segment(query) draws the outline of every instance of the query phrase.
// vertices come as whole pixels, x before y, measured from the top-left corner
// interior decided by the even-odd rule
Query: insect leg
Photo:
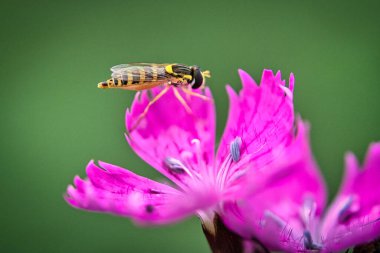
[[[178,91],[177,88],[173,88],[174,90],[174,94],[175,96],[184,107],[187,112],[191,114],[192,114],[192,110],[191,109],[183,98]]]
[[[145,117],[148,112],[150,107],[157,101],[169,90],[170,86],[166,86],[163,90],[152,99],[145,108],[143,112],[141,113],[136,121],[130,130],[131,133],[139,124],[141,120]]]
[[[182,88],[182,89],[186,94],[200,98],[207,101],[210,101],[213,100],[208,97],[195,92],[193,92],[186,88]]]

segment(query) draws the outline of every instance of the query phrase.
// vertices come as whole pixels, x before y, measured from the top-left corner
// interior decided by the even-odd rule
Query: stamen
[[[312,237],[310,231],[306,230],[305,230],[303,234],[304,236],[304,247],[309,250],[318,250],[322,248],[321,245],[319,245],[313,242]]]
[[[230,144],[230,152],[224,160],[219,171],[218,170],[217,180],[222,188],[224,187],[227,179],[231,177],[231,166],[232,162],[238,162],[240,159],[240,147],[242,143],[241,137],[237,136]]]
[[[267,210],[264,213],[264,215],[267,220],[271,220],[272,221],[278,226],[281,228],[285,227],[286,223],[283,219],[271,211]]]
[[[191,144],[196,145],[197,152],[199,149],[200,151],[200,140],[198,139],[192,139],[191,142]]]
[[[195,145],[195,149],[198,166],[201,169],[198,171],[208,171],[206,167],[206,165],[203,158],[202,153],[201,143],[199,139],[192,139],[191,142],[191,144]]]
[[[171,173],[176,174],[182,174],[186,173],[192,177],[192,175],[191,173],[185,166],[182,162],[176,159],[171,157],[166,157],[164,161],[165,166],[168,168]]]
[[[344,201],[340,210],[338,214],[338,219],[339,223],[343,223],[347,221],[353,213],[357,212],[359,210],[359,206],[357,205],[353,205],[354,203],[354,196],[350,195]]]
[[[305,228],[308,229],[310,229],[310,224],[311,220],[315,217],[316,207],[316,203],[313,198],[309,196],[305,198],[301,209],[300,214],[302,220]]]
[[[221,165],[216,178],[217,182],[219,182],[219,186],[223,189],[225,187],[225,183],[228,173],[228,171],[232,162],[232,157],[230,153],[224,160]]]
[[[310,232],[306,230],[305,232],[304,230],[304,245],[306,249],[312,249],[313,244],[312,239]]]
[[[239,137],[237,137],[231,142],[230,147],[230,151],[233,161],[235,162],[239,161],[240,157],[240,147],[242,143],[242,139]]]
[[[231,164],[229,170],[229,175],[227,179],[228,182],[232,182],[244,175],[245,175],[251,166],[251,163],[252,155],[248,154],[243,157],[243,158],[239,160],[239,163]],[[232,159],[232,154],[231,157]]]

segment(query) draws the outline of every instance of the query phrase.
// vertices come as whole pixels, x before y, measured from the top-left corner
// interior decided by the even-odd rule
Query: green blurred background
[[[378,1],[213,1],[87,1],[24,1],[1,1],[0,15],[1,39],[1,63],[0,74],[2,83],[1,98],[1,213],[0,252],[209,252],[197,218],[169,226],[150,228],[137,228],[127,219],[103,214],[89,213],[73,209],[65,203],[62,196],[76,174],[84,176],[85,166],[90,159],[99,159],[128,168],[140,174],[156,179],[161,177],[133,153],[123,137],[125,108],[131,103],[134,92],[112,90],[108,91],[96,89],[96,83],[109,77],[109,67],[120,63],[137,62],[177,62],[199,65],[212,71],[213,76],[208,83],[214,94],[217,106],[218,138],[222,133],[227,114],[228,104],[224,86],[227,82],[239,90],[240,84],[236,69],[243,68],[259,81],[263,68],[281,70],[287,79],[290,72],[294,72],[296,77],[295,105],[297,111],[312,124],[312,143],[316,157],[329,185],[331,195],[336,193],[342,172],[344,152],[353,150],[362,160],[369,143],[380,139],[379,116],[380,18]]]

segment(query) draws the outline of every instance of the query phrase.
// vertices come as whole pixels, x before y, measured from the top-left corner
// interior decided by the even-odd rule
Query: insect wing
[[[111,72],[116,72],[123,71],[128,68],[131,67],[138,67],[142,66],[141,67],[158,65],[160,64],[148,63],[131,63],[127,64],[121,64],[111,67]]]
[[[120,79],[125,80],[142,80],[143,77],[143,82],[149,82],[168,79],[165,72],[165,67],[167,64],[142,63],[132,63],[130,64],[123,64],[117,65],[111,68],[112,75],[111,73],[112,78]]]
[[[130,63],[128,64],[121,64],[111,67],[111,69],[110,69],[112,73],[124,72],[127,70],[131,68],[140,67],[154,67],[158,68],[160,67],[164,67],[170,64],[165,64],[147,63]]]

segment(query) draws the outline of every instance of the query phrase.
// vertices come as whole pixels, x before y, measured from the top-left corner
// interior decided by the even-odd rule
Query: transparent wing
[[[111,73],[112,78],[114,78],[126,80],[130,79],[135,80],[140,80],[142,73],[144,73],[145,81],[146,82],[161,80],[167,79],[167,74],[166,76],[165,68],[168,64],[143,63],[130,63],[128,64],[123,64],[117,65],[111,68],[112,75]],[[158,78],[153,78],[155,76]]]
[[[129,70],[134,69],[141,67],[158,67],[156,68],[163,67],[164,67],[170,64],[169,63],[165,64],[147,63],[131,63],[127,64],[121,64],[111,67],[111,69],[110,69],[112,73],[116,73],[125,72]]]

